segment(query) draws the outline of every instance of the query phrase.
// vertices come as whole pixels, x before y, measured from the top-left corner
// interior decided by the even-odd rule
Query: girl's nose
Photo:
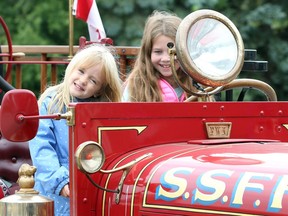
[[[84,85],[86,85],[87,81],[87,77],[84,75],[80,77],[80,82]]]
[[[167,52],[163,54],[162,61],[170,61],[170,56],[168,52]]]

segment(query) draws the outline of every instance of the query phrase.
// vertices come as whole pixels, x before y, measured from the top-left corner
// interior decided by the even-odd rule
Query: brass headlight
[[[104,150],[103,149],[97,142],[91,141],[86,141],[78,146],[77,150],[76,148],[75,156],[78,169],[84,173],[88,173],[91,174],[96,172],[100,170],[102,167],[105,160]]]

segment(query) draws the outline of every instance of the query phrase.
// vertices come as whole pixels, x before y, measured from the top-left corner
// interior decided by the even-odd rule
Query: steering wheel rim
[[[268,84],[262,81],[254,79],[248,79],[245,78],[241,79],[236,79],[225,85],[224,85],[222,90],[220,91],[225,91],[230,89],[239,88],[246,88],[244,87],[252,88],[256,89],[260,91],[266,96],[268,102],[269,101],[277,101],[277,95],[274,89]],[[185,102],[197,101],[198,99],[198,97],[193,95],[185,100]],[[204,90],[206,91],[210,91],[214,88],[211,87],[208,87]]]
[[[12,61],[13,60],[13,56],[12,41],[10,33],[7,25],[1,15],[0,17],[0,23],[5,32],[6,37],[8,46],[8,55],[6,54],[0,54],[0,58],[2,56],[8,57],[8,61]],[[12,64],[8,64],[7,67],[6,72],[4,78],[6,80],[7,80],[11,73],[12,68]]]

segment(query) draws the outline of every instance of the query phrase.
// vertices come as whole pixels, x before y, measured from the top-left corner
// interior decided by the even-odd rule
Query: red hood
[[[138,152],[131,152],[123,157],[121,162],[116,166],[120,166],[146,153],[152,153],[152,156],[136,164],[130,171],[124,183],[121,195],[121,202],[125,202],[126,199],[132,202],[129,204],[132,215],[140,210],[146,211],[174,214],[186,212],[188,215],[192,213],[218,214],[231,215],[256,214],[260,214],[288,212],[288,207],[282,204],[287,201],[288,181],[287,169],[288,159],[288,155],[282,152],[288,152],[288,144],[273,142],[252,142],[241,140],[245,143],[237,143],[221,145],[211,144],[207,145],[203,144],[189,144],[183,143],[166,145],[164,150],[162,145],[145,148]],[[117,174],[112,174],[104,181],[108,188],[113,188],[117,187],[121,175]],[[103,202],[113,199],[113,195],[105,192]],[[202,143],[199,141],[194,141],[194,143]],[[119,211],[118,206],[114,211]],[[109,212],[114,210],[110,207]],[[106,169],[112,169],[112,166]]]

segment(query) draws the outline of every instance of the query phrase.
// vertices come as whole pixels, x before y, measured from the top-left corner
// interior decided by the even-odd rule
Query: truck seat
[[[1,137],[0,138],[0,199],[4,196],[10,195],[15,193],[15,190],[20,190],[19,186],[17,182],[18,178],[18,171],[20,167],[23,163],[27,163],[31,165],[32,165],[32,161],[30,155],[28,142],[13,142],[6,140],[3,136]]]

